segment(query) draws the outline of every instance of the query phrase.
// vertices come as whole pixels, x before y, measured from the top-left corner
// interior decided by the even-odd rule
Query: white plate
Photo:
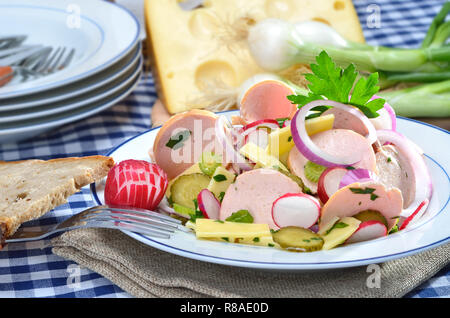
[[[142,72],[140,71],[129,85],[108,97],[80,108],[69,111],[62,114],[54,115],[44,119],[31,120],[22,124],[21,126],[16,126],[4,130],[0,129],[0,143],[8,143],[15,142],[31,138],[59,126],[91,116],[114,105],[127,96],[132,92],[138,83]]]
[[[430,170],[434,187],[434,193],[428,209],[422,220],[418,222],[409,228],[386,237],[366,242],[358,243],[326,251],[320,251],[308,253],[294,253],[268,247],[249,246],[222,242],[215,242],[196,239],[194,234],[178,232],[169,239],[157,239],[130,232],[124,232],[145,244],[167,252],[197,260],[226,265],[272,270],[287,270],[291,271],[316,270],[358,266],[383,262],[417,253],[450,241],[450,209],[449,205],[450,187],[450,150],[448,146],[450,142],[450,134],[446,131],[427,124],[404,118],[398,118],[398,131],[415,141],[425,151],[426,161]],[[152,145],[158,131],[158,127],[131,138],[113,149],[109,154],[116,162],[132,158],[150,161],[147,152]],[[95,202],[102,205],[104,201],[102,186],[105,182],[101,182],[97,185],[91,185],[92,194]],[[225,112],[228,117],[238,114],[237,111]]]
[[[15,98],[2,99],[0,102],[0,116],[5,115],[1,112],[10,112],[10,111],[28,109],[46,104],[46,105],[87,93],[95,89],[105,86],[124,74],[131,67],[129,66],[137,63],[141,54],[141,46],[139,43],[135,48],[122,59],[118,61],[103,71],[68,85],[62,87],[33,94],[22,96]]]
[[[125,9],[108,1],[92,0],[14,0],[0,0],[0,36],[13,35],[10,33],[27,35],[28,37],[25,43],[49,45],[53,47],[65,46],[76,49],[76,53],[70,66],[53,74],[29,82],[11,84],[0,88],[0,98],[16,97],[62,86],[99,72],[105,69],[113,63],[126,55],[137,43],[140,30],[140,26],[135,16]],[[13,32],[10,26],[14,26]]]
[[[141,70],[143,65],[143,61],[142,58],[137,60],[134,64],[128,66],[125,73],[115,80],[102,87],[81,95],[69,99],[39,107],[23,110],[13,111],[0,113],[0,123],[2,123],[2,129],[10,128],[26,120],[29,120],[35,118],[45,118],[48,116],[69,111],[69,110],[82,107],[88,104],[96,102],[104,98],[112,95],[116,92],[121,90],[131,82]]]

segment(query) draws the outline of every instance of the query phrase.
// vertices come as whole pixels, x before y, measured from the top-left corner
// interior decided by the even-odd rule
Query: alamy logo
[[[372,29],[375,28],[381,28],[381,9],[379,5],[375,4],[371,4],[366,8],[366,12],[369,13],[368,18],[367,16],[366,23],[367,27]]]
[[[67,279],[67,287],[75,289],[80,288],[81,276],[81,267],[75,264],[72,264],[67,267],[67,270],[66,270],[69,275]]]
[[[68,14],[66,21],[66,24],[69,29],[77,29],[81,28],[81,9],[79,5],[75,4],[69,4],[66,9],[66,11]]]
[[[366,282],[366,286],[369,288],[381,288],[381,269],[379,265],[375,264],[370,264],[367,268],[366,272],[371,274],[367,277]]]

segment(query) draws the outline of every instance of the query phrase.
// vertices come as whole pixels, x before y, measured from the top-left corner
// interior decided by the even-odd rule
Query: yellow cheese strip
[[[314,20],[327,23],[348,40],[364,43],[364,39],[360,24],[351,0],[238,0],[205,0],[202,7],[188,11],[182,10],[179,5],[179,0],[145,0],[145,18],[150,59],[159,96],[171,114],[194,108],[199,108],[224,101],[216,96],[222,97],[225,91],[229,90],[233,100],[234,89],[252,76],[263,71],[255,62],[248,50],[246,41],[248,30],[252,25],[266,18],[279,18],[292,22]],[[221,94],[215,93],[214,89],[218,89]]]
[[[207,188],[210,191],[219,199],[221,196],[221,192],[225,193],[229,186],[234,180],[236,176],[235,175],[235,174],[227,170],[222,166],[219,166],[215,171]],[[213,178],[218,175],[223,175],[226,179],[227,180],[217,181]]]
[[[266,168],[270,168],[281,169],[288,172],[288,170],[277,158],[273,156],[268,154],[265,149],[263,149],[255,144],[250,142],[241,147],[239,151],[241,154],[257,164],[257,166]]]
[[[338,246],[344,243],[358,228],[361,222],[355,218],[351,217],[344,217],[339,220],[334,226],[329,233],[322,236],[323,240],[324,240],[324,244],[322,248],[324,250],[328,250]],[[345,226],[339,227],[340,224]]]
[[[263,237],[271,237],[271,233],[268,224],[239,223],[235,222],[220,221],[209,219],[205,219],[201,218],[196,220],[195,231],[197,238],[219,238],[219,239],[227,237],[231,243],[237,238],[253,240],[256,237],[262,238]]]
[[[294,144],[292,137],[290,126],[288,126],[283,128],[276,130],[269,134],[268,145],[266,149],[267,153],[275,157],[280,157],[288,152],[293,148]],[[322,131],[329,130],[333,128],[334,121],[334,117],[333,113],[328,115],[322,116],[310,119],[305,122],[305,127],[308,135],[312,135]]]

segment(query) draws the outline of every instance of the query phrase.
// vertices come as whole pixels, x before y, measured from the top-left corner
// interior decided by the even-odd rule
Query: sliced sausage
[[[381,147],[379,151],[376,154],[376,161],[379,174],[379,181],[388,187],[395,187],[401,190],[403,198],[403,207],[406,208],[413,202],[415,195],[415,189],[416,187],[414,175],[414,171],[409,161],[400,154],[393,145],[387,145]]]
[[[242,98],[240,102],[240,113],[243,119],[248,123],[263,119],[292,118],[297,109],[296,105],[291,103],[286,97],[295,93],[290,88],[277,81],[271,80],[265,80],[251,87]]]
[[[323,113],[322,116],[330,114],[333,114],[335,117],[333,125],[333,129],[347,129],[352,130],[357,133],[364,136],[368,134],[368,129],[360,119],[354,115],[348,112],[338,108],[330,108]]]
[[[214,113],[208,111],[195,109],[187,112],[177,114],[171,117],[161,128],[156,136],[153,148],[153,156],[156,162],[167,174],[169,179],[172,179],[181,173],[199,160],[203,151],[214,149],[214,128],[217,117]]]
[[[332,195],[322,208],[321,215],[321,219],[319,225],[319,229],[335,217],[349,217],[366,210],[372,210],[380,212],[386,219],[388,223],[388,231],[397,223],[395,218],[399,216],[402,210],[403,200],[400,190],[396,188],[387,188],[382,184],[378,182],[369,181],[362,183],[354,183],[340,189]]]
[[[301,190],[297,183],[283,174],[275,170],[262,168],[249,171],[239,175],[234,183],[230,185],[226,192],[222,202],[220,213],[220,220],[224,220],[239,210],[248,210],[254,219],[254,223],[263,224],[268,224],[271,229],[279,229],[274,223],[272,217],[272,203],[281,196],[288,193],[300,193]]]
[[[361,160],[354,165],[355,168],[367,169],[376,172],[376,165],[375,154],[372,147],[368,142],[365,137],[351,130],[345,129],[332,129],[318,133],[311,136],[312,141],[321,149],[332,155],[341,157],[344,156],[350,152],[361,154]],[[306,177],[304,171],[304,167],[308,160],[300,153],[296,147],[293,147],[290,152],[288,158],[288,166],[290,171],[302,179],[306,186],[310,189],[312,193],[317,193],[317,183],[309,181]]]

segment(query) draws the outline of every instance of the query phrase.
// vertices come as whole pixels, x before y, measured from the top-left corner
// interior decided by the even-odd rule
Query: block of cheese
[[[183,0],[145,0],[145,15],[151,64],[159,97],[172,114],[194,108],[205,108],[214,103],[220,103],[231,96],[235,101],[236,88],[253,74],[264,72],[254,61],[248,49],[246,40],[249,27],[266,18],[273,17],[279,18],[292,22],[314,20],[328,23],[347,39],[357,42],[363,42],[364,40],[360,24],[351,0],[204,0],[203,5],[188,11],[181,8],[179,3]]]

